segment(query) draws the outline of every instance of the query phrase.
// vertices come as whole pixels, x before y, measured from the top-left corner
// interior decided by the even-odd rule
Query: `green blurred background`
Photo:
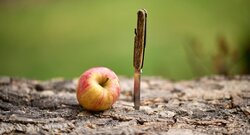
[[[135,0],[117,1],[113,0],[105,1],[93,1],[77,0],[73,1],[61,0],[48,1],[22,0],[2,0],[0,4],[0,75],[19,76],[38,79],[48,79],[54,77],[62,77],[69,78],[76,77],[89,68],[96,66],[105,66],[110,68],[120,75],[133,76],[132,60],[133,56],[134,30],[136,26],[136,13],[138,9],[143,8],[147,9],[148,13],[148,23],[147,44],[144,67],[144,75],[157,75],[176,80],[184,79],[188,79],[205,75],[218,74],[223,74],[228,75],[249,73],[249,46],[250,40],[249,35],[250,25],[250,0],[161,0],[157,1],[149,0]]]

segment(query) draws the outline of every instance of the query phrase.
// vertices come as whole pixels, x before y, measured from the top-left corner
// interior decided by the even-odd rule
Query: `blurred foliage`
[[[250,4],[250,0],[211,0],[207,1],[189,0],[164,0],[152,1],[148,0],[106,1],[65,1],[67,0],[58,1],[10,0],[0,1],[0,75],[4,75],[21,76],[40,79],[46,79],[59,76],[70,78],[78,76],[84,71],[93,66],[105,66],[114,70],[117,74],[131,76],[133,75],[132,58],[133,57],[134,29],[136,25],[136,13],[139,8],[145,8],[148,12],[148,23],[147,44],[144,67],[144,75],[158,75],[173,79],[188,79],[194,77],[219,73],[229,75],[243,73],[249,73],[249,52]]]

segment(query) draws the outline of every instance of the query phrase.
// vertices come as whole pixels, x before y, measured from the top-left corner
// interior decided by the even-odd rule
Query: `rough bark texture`
[[[214,77],[206,77],[195,80],[175,82],[155,77],[146,77],[142,79],[141,104],[141,109],[137,111],[133,109],[132,96],[133,80],[125,77],[120,77],[122,92],[119,101],[114,104],[113,108],[103,112],[95,113],[86,111],[82,107],[78,105],[75,94],[77,80],[69,80],[57,79],[46,81],[29,80],[20,78],[0,77],[0,134],[72,134],[178,134],[186,135],[199,134],[250,134],[250,76],[241,76],[230,78],[216,76]]]

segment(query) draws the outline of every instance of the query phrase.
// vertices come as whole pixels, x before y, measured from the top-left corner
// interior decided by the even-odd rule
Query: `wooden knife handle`
[[[142,69],[143,65],[144,57],[146,42],[146,27],[147,15],[147,11],[144,9],[140,9],[137,14],[137,28],[135,30],[134,48],[134,57],[133,64],[135,69]]]

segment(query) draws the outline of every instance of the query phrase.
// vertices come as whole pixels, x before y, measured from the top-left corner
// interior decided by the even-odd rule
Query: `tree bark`
[[[129,78],[120,77],[120,82],[122,90],[119,100],[114,104],[112,108],[106,111],[96,113],[87,111],[79,105],[76,99],[76,91],[77,79],[70,80],[58,79],[54,79],[46,81],[30,80],[22,78],[0,77],[0,134],[95,134],[178,134],[186,135],[201,134],[250,134],[250,76],[236,76],[231,78],[218,76],[206,77],[194,80],[176,82],[157,77],[146,77],[142,78],[141,90],[141,108],[139,111],[134,109],[132,99],[133,80]]]

